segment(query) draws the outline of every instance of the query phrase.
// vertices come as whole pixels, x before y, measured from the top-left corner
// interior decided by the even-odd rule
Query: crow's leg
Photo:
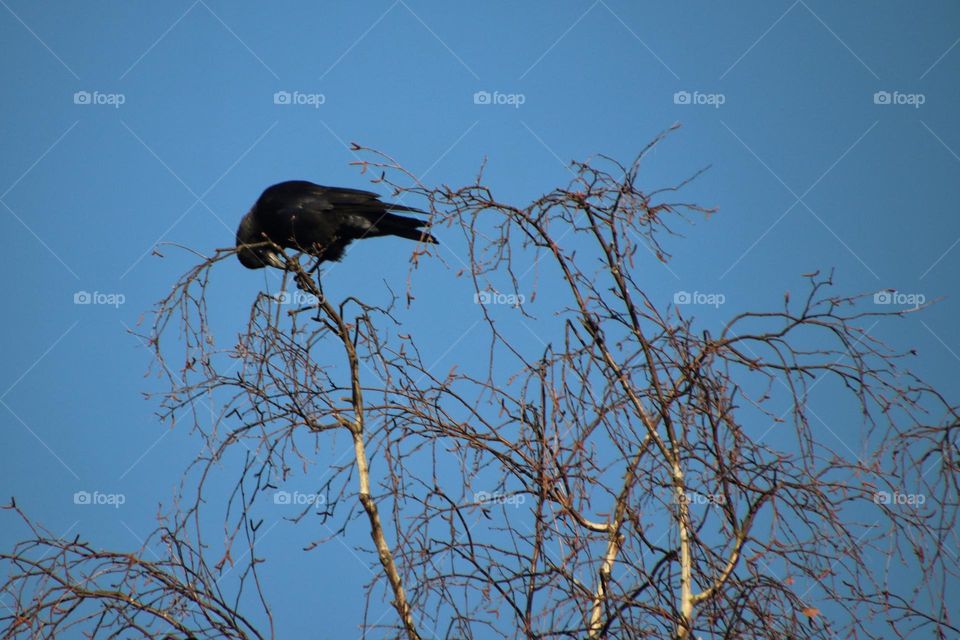
[[[299,255],[287,258],[285,269],[293,274],[294,279],[299,289],[307,293],[317,296],[321,295],[321,292],[313,281],[308,273],[299,262]]]
[[[316,297],[318,302],[316,306],[317,313],[316,320],[322,322],[321,311],[321,304],[325,299],[319,269],[322,260],[317,259],[315,263],[311,265],[306,270],[297,260],[293,266],[293,269],[299,288],[304,291]]]
[[[325,298],[325,295],[323,291],[322,281],[321,274],[317,273],[316,278],[316,285],[320,293],[320,298],[322,302]]]
[[[315,263],[306,272],[314,278],[316,287],[319,292],[319,297],[322,301],[324,295],[323,291],[322,280],[320,271],[320,267],[322,263],[322,259],[317,259]]]
[[[322,321],[321,312],[321,306],[325,301],[325,294],[323,290],[321,274],[319,270],[320,262],[318,259],[316,266],[315,264],[310,271],[315,277],[315,286],[319,292],[317,308],[317,315],[316,319],[318,322]]]

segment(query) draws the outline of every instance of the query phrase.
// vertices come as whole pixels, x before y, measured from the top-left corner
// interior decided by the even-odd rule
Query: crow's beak
[[[270,265],[285,271],[287,265],[285,261],[276,253],[272,251],[267,251],[265,255],[266,260]]]

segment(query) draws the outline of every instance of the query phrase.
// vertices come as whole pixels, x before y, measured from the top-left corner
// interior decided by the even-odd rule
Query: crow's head
[[[281,269],[285,269],[285,262],[283,258],[274,247],[269,246],[268,241],[259,227],[251,210],[243,218],[238,228],[236,238],[237,256],[242,265],[250,269],[256,269],[273,266]]]

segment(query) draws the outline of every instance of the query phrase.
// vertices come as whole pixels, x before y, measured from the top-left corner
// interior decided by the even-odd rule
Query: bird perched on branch
[[[285,269],[286,263],[278,247],[301,251],[319,258],[319,262],[340,260],[348,243],[358,239],[391,235],[437,245],[437,239],[421,228],[428,224],[424,220],[398,215],[394,211],[426,213],[404,205],[381,202],[376,193],[354,189],[322,186],[306,181],[286,181],[267,188],[240,222],[236,238],[238,259],[246,268],[255,269],[270,266]]]

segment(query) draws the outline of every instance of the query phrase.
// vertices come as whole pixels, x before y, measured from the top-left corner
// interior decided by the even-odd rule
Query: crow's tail
[[[392,235],[408,239],[434,244],[439,244],[436,238],[421,228],[426,226],[427,222],[422,220],[398,215],[390,213],[386,213],[378,219],[375,224],[378,234],[383,235]]]

